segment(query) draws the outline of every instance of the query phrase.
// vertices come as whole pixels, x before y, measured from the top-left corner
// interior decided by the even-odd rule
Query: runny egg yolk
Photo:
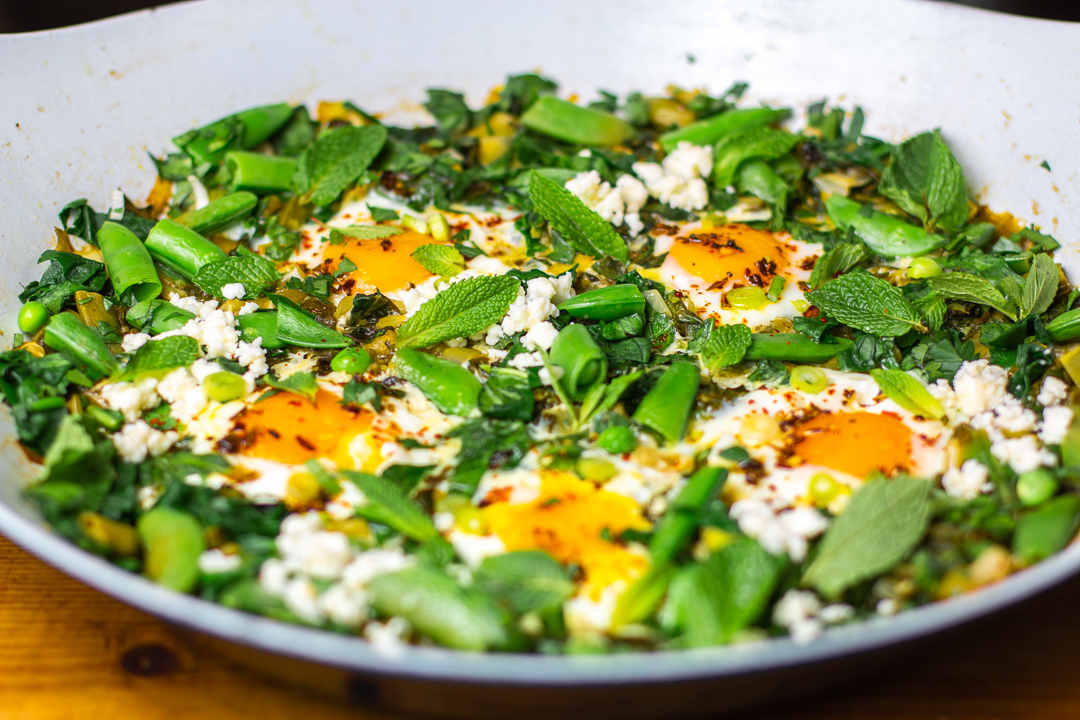
[[[560,562],[578,564],[582,569],[595,594],[617,580],[631,580],[643,574],[649,565],[647,559],[601,536],[606,528],[611,537],[627,529],[646,530],[650,527],[633,499],[607,491],[567,473],[555,471],[543,471],[540,496],[532,502],[520,504],[499,503],[487,506],[483,511],[489,526],[509,550],[542,549]]]
[[[433,276],[410,255],[423,245],[438,244],[434,239],[411,230],[407,230],[397,235],[380,239],[360,239],[347,237],[342,245],[325,245],[324,260],[332,260],[332,270],[336,271],[342,257],[346,257],[358,268],[347,275],[362,289],[369,290],[373,288],[385,293],[405,289],[409,284],[418,285]]]
[[[865,478],[872,470],[877,469],[888,475],[898,470],[904,470],[909,466],[912,449],[912,430],[898,417],[889,413],[852,412],[818,415],[794,430],[796,442],[793,448],[794,455],[808,464],[824,466],[860,478]]]
[[[668,254],[684,271],[705,281],[708,286],[695,289],[725,289],[738,285],[767,286],[772,277],[782,273],[789,265],[786,245],[770,233],[757,230],[741,225],[732,224],[706,232],[699,231],[683,237],[676,238]]]
[[[371,428],[372,414],[367,410],[353,411],[341,405],[339,397],[320,389],[313,403],[293,393],[281,392],[257,402],[246,410],[238,421],[254,440],[242,451],[245,455],[275,460],[287,464],[302,464],[309,460],[322,457],[332,460],[341,468],[350,468],[354,465],[349,449],[351,439]]]

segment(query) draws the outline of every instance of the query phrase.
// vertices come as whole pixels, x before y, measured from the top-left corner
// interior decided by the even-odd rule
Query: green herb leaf
[[[216,297],[222,298],[222,287],[228,284],[239,283],[244,285],[246,299],[260,296],[279,282],[280,276],[273,263],[257,255],[250,254],[232,256],[203,265],[196,273],[193,280],[203,291]]]
[[[451,246],[431,244],[420,246],[410,256],[431,273],[447,277],[451,277],[461,272],[465,266],[465,259],[459,251]]]
[[[962,169],[937,131],[923,133],[907,140],[894,150],[891,162],[885,170],[879,187],[880,191],[910,213],[921,219],[928,230],[939,228],[951,232],[957,231],[965,225],[968,215],[967,196]]]
[[[19,295],[19,300],[24,303],[35,301],[41,302],[54,314],[59,312],[77,291],[97,292],[102,289],[108,278],[104,264],[84,258],[76,254],[53,250],[47,250],[39,258],[37,263],[50,262],[49,266],[38,280],[30,282]]]
[[[523,422],[516,420],[507,420],[482,417],[466,421],[449,432],[446,436],[461,439],[461,447],[456,466],[450,479],[449,491],[462,493],[471,496],[475,491],[485,471],[488,470],[497,451],[503,455],[502,464],[513,468],[525,455],[532,443]]]
[[[415,314],[399,327],[397,335],[397,346],[423,348],[445,340],[470,336],[501,320],[518,294],[521,285],[516,278],[505,276],[479,276],[451,285],[423,304]]]
[[[871,369],[870,373],[886,396],[893,400],[902,407],[918,415],[938,419],[944,418],[945,413],[943,407],[937,399],[932,396],[920,381],[903,370],[893,369]]]
[[[627,245],[610,224],[594,211],[589,208],[577,197],[556,182],[533,170],[529,180],[529,195],[538,213],[578,251],[596,258],[613,257],[624,263],[628,262],[629,256]]]
[[[713,184],[721,189],[734,185],[739,167],[746,161],[755,158],[766,160],[773,160],[789,153],[802,138],[798,135],[770,128],[757,128],[741,133],[721,138],[714,150]]]
[[[267,374],[264,378],[266,382],[270,387],[299,395],[314,403],[319,389],[313,373],[309,372],[295,372],[284,378],[280,378],[274,373]]]
[[[485,559],[474,575],[474,586],[484,594],[506,601],[517,613],[538,612],[559,609],[564,601],[571,597],[575,590],[569,571],[540,549],[506,553]]]
[[[322,348],[342,348],[353,344],[349,338],[321,324],[314,316],[289,299],[277,294],[266,295],[273,301],[278,312],[276,331],[277,338],[288,343],[305,347]]]
[[[853,496],[846,510],[834,521],[821,542],[818,554],[803,576],[803,582],[808,583],[830,598],[838,597],[843,591],[865,579],[889,570],[905,558],[925,534],[932,512],[930,497],[931,483],[923,479],[900,477],[891,480],[885,479],[871,480]]]
[[[365,225],[361,226],[352,226],[341,228],[331,228],[329,243],[335,245],[344,244],[346,236],[361,240],[376,239],[382,239],[400,234],[405,230],[398,227],[386,225]]]
[[[741,324],[714,326],[702,346],[700,353],[702,364],[706,370],[711,371],[737,364],[742,360],[752,341],[752,333],[749,326]]]
[[[343,388],[343,395],[342,404],[351,404],[359,406],[369,403],[376,412],[381,412],[381,390],[383,386],[377,383],[364,383],[352,378]]]
[[[150,340],[134,353],[121,376],[126,379],[136,378],[151,373],[159,373],[181,367],[187,367],[196,361],[201,355],[198,342],[193,338],[185,336],[172,336],[157,340]]]
[[[383,125],[370,125],[361,127],[348,126],[325,132],[314,143],[301,154],[293,180],[294,188],[304,196],[304,200],[318,206],[323,206],[331,203],[366,170],[386,142],[387,130]]]
[[[1023,318],[1040,315],[1047,310],[1052,303],[1057,293],[1059,275],[1058,266],[1048,255],[1040,253],[1034,257],[1031,268],[1028,274],[1023,288],[1021,305]]]
[[[818,289],[826,282],[832,279],[834,275],[844,273],[868,259],[870,253],[862,243],[840,243],[824,253],[816,262],[808,282],[812,290]]]
[[[861,269],[857,269],[825,283],[820,290],[806,293],[806,297],[828,316],[849,326],[866,332],[884,336],[900,336],[918,324],[918,315],[901,290]]]
[[[1014,320],[1017,316],[1017,308],[990,282],[980,277],[962,272],[951,272],[927,278],[926,282],[931,289],[942,297],[986,305],[995,308]]]
[[[387,526],[418,542],[443,541],[442,537],[434,526],[429,516],[418,506],[404,495],[399,488],[383,478],[365,473],[347,471],[342,474],[357,486],[368,500],[368,504],[358,509],[358,514]]]

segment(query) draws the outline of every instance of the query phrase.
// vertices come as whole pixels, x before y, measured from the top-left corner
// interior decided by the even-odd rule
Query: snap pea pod
[[[162,290],[162,285],[150,254],[142,242],[131,230],[115,222],[106,221],[98,231],[98,243],[104,257],[105,264],[116,294],[122,297],[130,293],[138,302],[159,296]]]
[[[203,527],[195,517],[182,511],[167,507],[156,507],[138,518],[137,527],[144,550],[144,572],[148,578],[163,586],[183,592],[193,590],[199,578],[198,559],[206,548]]]
[[[593,385],[606,379],[608,363],[606,354],[597,344],[585,326],[571,323],[560,331],[551,347],[550,358],[553,365],[562,369],[564,374],[559,381],[571,400],[578,401],[582,400]]]
[[[159,299],[153,299],[140,302],[126,312],[126,318],[129,324],[150,335],[154,335],[182,328],[189,321],[195,318],[194,313],[176,306],[166,301]]]
[[[440,571],[422,566],[379,576],[367,584],[366,591],[370,598],[372,608],[382,615],[403,617],[419,632],[448,647],[464,650],[479,651],[504,645],[508,638],[498,610],[491,600],[480,593],[462,588],[456,581]]]
[[[277,349],[288,346],[288,343],[280,339],[277,334],[278,320],[278,311],[257,311],[246,315],[241,315],[236,318],[238,327],[241,333],[241,339],[247,342],[253,342],[257,337],[262,339],[261,347],[265,349]]]
[[[112,376],[119,369],[119,364],[99,333],[83,324],[76,316],[69,313],[61,313],[52,317],[45,329],[44,342],[50,348],[60,351],[66,351],[79,362],[102,376]]]
[[[1062,313],[1046,324],[1046,329],[1051,339],[1056,342],[1060,342],[1072,340],[1080,338],[1080,308]]]
[[[754,159],[744,163],[739,170],[738,181],[738,187],[741,191],[749,193],[772,205],[776,206],[782,210],[786,207],[789,187],[766,161]]]
[[[197,210],[191,210],[176,218],[176,222],[202,235],[210,234],[226,226],[235,221],[248,216],[255,208],[258,202],[257,196],[244,190],[226,195],[211,202],[206,206]]]
[[[1075,535],[1080,522],[1080,498],[1074,495],[1061,495],[1022,515],[1016,524],[1012,544],[1013,552],[1026,564],[1034,563],[1063,549]]]
[[[669,442],[675,442],[681,439],[684,435],[700,380],[696,364],[684,361],[676,361],[671,364],[645,396],[634,413],[633,420],[660,435]]]
[[[196,164],[206,163],[218,165],[230,149],[237,147],[248,149],[255,147],[269,138],[288,122],[294,111],[287,103],[254,108],[222,119],[174,138],[173,142],[195,160]]]
[[[268,294],[278,309],[277,320],[276,337],[280,340],[297,346],[317,348],[343,348],[353,344],[349,338],[323,325],[312,315],[285,297],[274,294]]]
[[[670,152],[677,147],[679,142],[688,142],[695,145],[712,145],[723,136],[766,126],[790,116],[790,111],[765,108],[752,108],[731,110],[690,124],[678,129],[665,132],[659,136],[659,141],[665,152]]]
[[[229,151],[224,158],[232,177],[232,189],[239,191],[249,191],[256,194],[268,194],[290,190],[297,160],[292,158],[278,157],[257,153],[238,151]]]
[[[399,375],[418,387],[423,394],[444,413],[462,416],[467,415],[477,407],[481,385],[474,375],[457,363],[409,348],[402,348],[396,353],[395,364]]]
[[[150,231],[145,244],[154,260],[160,264],[187,279],[191,279],[202,266],[208,263],[224,259],[227,255],[221,248],[205,238],[197,232],[174,220],[166,218],[157,223]]]
[[[643,312],[645,307],[645,298],[635,285],[621,284],[587,291],[565,301],[557,306],[559,310],[573,317],[591,320],[610,321]]]
[[[826,200],[826,207],[829,215],[835,224],[842,228],[852,227],[857,235],[870,249],[879,254],[893,257],[922,255],[941,247],[949,240],[946,236],[930,234],[921,228],[903,221],[895,216],[874,211],[868,216],[862,214],[863,205],[839,195],[833,195]]]
[[[669,511],[658,524],[649,543],[650,556],[654,566],[669,562],[688,545],[699,523],[697,513],[714,497],[727,477],[727,471],[723,468],[706,466],[700,469],[692,475],[680,492]]]
[[[631,125],[611,114],[579,106],[573,103],[550,96],[545,96],[538,99],[521,117],[520,121],[528,129],[570,143],[582,145],[613,145],[621,143],[634,135],[635,131]]]
[[[818,343],[806,336],[798,333],[754,333],[751,338],[751,342],[745,357],[751,359],[766,359],[797,363],[821,363],[832,359],[843,349],[851,345],[853,341],[843,338],[835,338],[835,343]]]

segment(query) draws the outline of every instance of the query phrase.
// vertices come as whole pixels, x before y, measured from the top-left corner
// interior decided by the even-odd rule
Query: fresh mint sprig
[[[483,330],[502,319],[517,295],[521,285],[516,278],[507,276],[479,276],[451,285],[421,306],[415,314],[399,327],[397,334],[397,347],[423,348],[447,340],[470,336]]]
[[[825,283],[821,289],[806,293],[806,297],[826,315],[847,325],[865,332],[887,337],[899,336],[916,327],[921,328],[918,314],[900,289],[872,275],[864,270],[858,269]]]
[[[556,182],[536,171],[531,171],[529,181],[529,194],[536,210],[577,252],[597,258],[611,256],[624,263],[628,261],[629,255],[626,243],[610,224],[578,198]]]

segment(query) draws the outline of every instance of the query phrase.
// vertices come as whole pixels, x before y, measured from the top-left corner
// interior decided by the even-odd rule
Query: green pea
[[[1059,485],[1052,473],[1045,469],[1037,469],[1020,475],[1017,484],[1017,494],[1020,500],[1024,505],[1031,506],[1039,505],[1048,500],[1056,494]]]
[[[246,383],[241,376],[231,372],[223,371],[209,375],[203,382],[203,388],[208,398],[222,403],[241,398],[246,392]]]
[[[372,363],[372,359],[369,353],[365,350],[361,348],[349,348],[341,351],[335,355],[331,362],[331,367],[334,372],[344,372],[352,375],[356,375],[364,373]]]
[[[610,461],[594,458],[583,457],[578,459],[576,467],[579,475],[584,479],[599,482],[604,482],[614,477],[617,473],[617,468]]]
[[[47,322],[49,318],[49,312],[45,305],[36,301],[31,301],[23,306],[18,315],[18,326],[22,332],[29,334],[33,334],[39,331]]]
[[[913,260],[907,270],[907,274],[910,278],[919,279],[940,275],[943,271],[940,265],[934,259],[927,257],[920,257]]]
[[[198,520],[190,514],[169,507],[157,507],[142,515],[137,521],[137,529],[144,548],[144,573],[152,580],[161,585],[183,592],[188,592],[194,588],[199,577],[198,560],[206,548],[203,528]]]
[[[615,454],[621,454],[631,452],[636,448],[637,440],[632,431],[629,427],[614,425],[607,428],[600,433],[597,441],[601,448],[610,453]]]

